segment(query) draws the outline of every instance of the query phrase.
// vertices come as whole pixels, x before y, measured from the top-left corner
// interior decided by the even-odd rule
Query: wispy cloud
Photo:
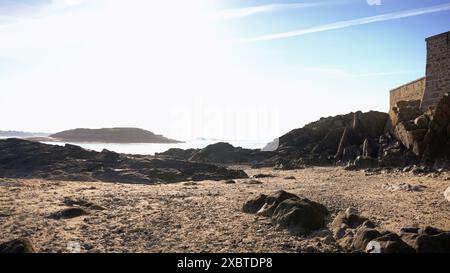
[[[419,69],[413,70],[408,70],[386,71],[380,72],[358,73],[354,73],[340,68],[332,67],[301,67],[295,69],[304,74],[320,75],[323,76],[341,78],[358,78],[379,77],[414,74],[423,73],[423,71]]]
[[[433,13],[446,11],[450,10],[450,4],[444,4],[429,7],[390,13],[374,16],[338,22],[300,30],[279,33],[261,36],[246,39],[239,41],[245,43],[271,40],[282,39],[304,35],[314,33],[345,28],[355,26],[373,23],[398,19],[416,16]]]
[[[319,75],[317,74],[341,78],[343,77],[348,78],[354,78],[377,77],[392,76],[401,75],[405,75],[412,74],[423,73],[423,71],[419,69],[413,70],[408,70],[386,71],[381,72],[359,73],[354,73],[340,68],[330,67],[302,67],[297,69],[303,73],[312,74]]]
[[[337,4],[337,1],[332,1],[330,2],[323,2],[301,3],[277,4],[272,4],[262,5],[250,7],[231,9],[226,9],[221,11],[214,15],[213,14],[213,19],[218,20],[222,20],[240,18],[254,15],[263,13],[276,12],[288,10],[291,10],[307,8],[320,6]],[[341,3],[346,1],[340,1]]]
[[[0,25],[2,25],[14,23],[28,19],[38,17],[50,13],[62,10],[76,6],[81,4],[87,0],[19,0],[6,0],[0,2]]]

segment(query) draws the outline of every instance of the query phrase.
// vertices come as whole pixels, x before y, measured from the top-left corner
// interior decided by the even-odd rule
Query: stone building
[[[427,55],[426,76],[396,88],[390,91],[390,111],[392,111],[393,107],[400,101],[416,102],[422,111],[426,111],[429,106],[435,106],[445,93],[450,91],[450,32],[446,32],[428,38],[426,39],[427,47]]]

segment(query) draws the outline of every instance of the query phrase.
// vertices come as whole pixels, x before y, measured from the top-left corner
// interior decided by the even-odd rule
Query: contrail
[[[263,13],[275,12],[287,10],[298,9],[313,7],[327,5],[337,4],[337,0],[332,2],[326,2],[304,3],[277,4],[270,4],[250,7],[242,8],[230,9],[226,9],[214,15],[212,19],[218,20],[222,20],[240,18],[258,14]]]
[[[444,4],[423,8],[403,11],[356,19],[338,22],[305,29],[293,31],[279,33],[268,35],[260,36],[252,38],[246,39],[239,41],[245,43],[281,39],[305,35],[307,34],[321,32],[331,30],[339,29],[372,23],[385,21],[404,18],[450,10],[450,4]]]

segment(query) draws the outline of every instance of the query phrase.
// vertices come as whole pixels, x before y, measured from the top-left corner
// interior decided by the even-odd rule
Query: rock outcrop
[[[210,164],[171,159],[158,159],[153,157],[125,155],[105,150],[101,152],[89,151],[73,145],[57,146],[17,139],[0,140],[0,177],[19,178],[38,178],[56,180],[95,181],[135,183],[154,183],[177,182],[189,180],[220,180],[244,178],[249,178],[243,170],[235,170]]]
[[[363,154],[363,152],[370,156],[378,154],[378,139],[384,133],[389,114],[373,111],[365,113],[357,112],[333,117],[323,118],[318,121],[309,124],[300,129],[296,129],[284,135],[279,138],[279,146],[276,151],[276,155],[271,159],[274,164],[283,168],[297,168],[306,165],[328,165],[333,164],[338,161],[346,161],[353,160],[358,156]]]
[[[190,149],[186,150],[176,149],[170,149],[165,152],[156,154],[157,157],[168,158],[174,158],[198,162],[225,164],[248,164],[252,165],[260,163],[274,155],[274,153],[269,151],[263,151],[256,149],[246,149],[239,147],[235,147],[228,143],[221,142],[212,144],[202,149]]]
[[[397,161],[397,165],[407,165],[419,163],[431,166],[438,165],[437,167],[447,166],[450,159],[450,96],[446,92],[436,106],[430,107],[424,114],[420,109],[420,104],[415,101],[406,102],[402,101],[398,102],[390,113],[390,132],[401,145],[400,150],[391,152],[384,150],[387,156],[395,157],[397,159],[381,159],[391,166],[392,161]],[[403,158],[408,158],[406,162]]]
[[[263,216],[269,217],[274,224],[278,226],[286,229],[291,233],[297,235],[306,235],[313,231],[324,227],[329,213],[325,206],[305,198],[301,198],[293,194],[281,190],[271,195],[266,195],[262,194],[254,198],[248,200],[243,206],[243,211],[249,213],[256,213]]]

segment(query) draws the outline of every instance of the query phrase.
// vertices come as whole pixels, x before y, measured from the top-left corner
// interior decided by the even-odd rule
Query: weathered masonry
[[[420,108],[425,111],[429,106],[433,106],[441,99],[445,92],[450,92],[450,32],[446,32],[426,39],[427,43],[427,56],[426,79],[426,85]]]
[[[425,91],[426,82],[424,77],[416,80],[409,83],[405,84],[390,91],[390,109],[395,106],[396,103],[400,101],[422,101],[423,96]]]
[[[428,38],[426,39],[427,47],[427,55],[426,76],[396,88],[390,91],[390,110],[394,107],[397,102],[402,101],[419,101],[418,102],[422,111],[427,110],[429,106],[434,106],[442,97],[446,92],[450,92],[450,32],[446,32]]]

